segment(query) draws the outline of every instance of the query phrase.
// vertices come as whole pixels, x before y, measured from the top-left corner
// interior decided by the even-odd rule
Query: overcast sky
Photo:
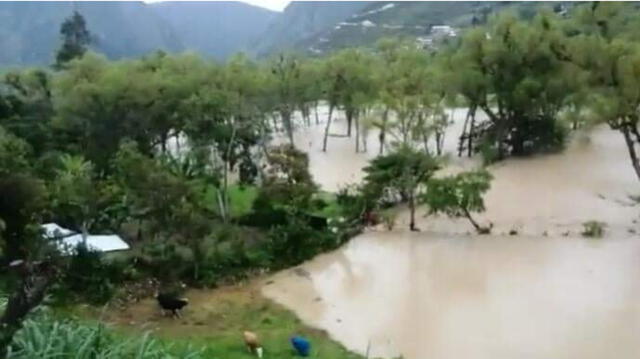
[[[259,6],[260,6],[273,10],[278,11],[282,11],[287,5],[290,1],[288,0],[241,0],[244,2]]]
[[[243,2],[262,7],[276,11],[282,11],[288,4],[291,0],[240,0]],[[179,0],[142,0],[148,3],[162,1],[181,1]],[[198,1],[224,1],[222,0],[195,0]],[[186,0],[184,1],[190,1]]]

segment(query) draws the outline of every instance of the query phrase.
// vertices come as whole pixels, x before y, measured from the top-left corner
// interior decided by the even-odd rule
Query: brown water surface
[[[560,154],[505,161],[490,168],[495,178],[486,199],[487,212],[478,219],[495,224],[493,236],[466,235],[473,229],[466,221],[435,217],[420,218],[421,234],[405,231],[406,212],[399,219],[398,228],[392,232],[369,231],[359,236],[338,251],[318,257],[302,266],[309,276],[290,270],[277,274],[273,283],[262,287],[265,295],[295,311],[305,322],[328,331],[331,336],[353,350],[364,353],[369,345],[371,356],[393,357],[402,354],[407,359],[640,359],[640,241],[635,233],[640,230],[637,223],[640,207],[634,205],[628,196],[639,194],[640,188],[631,168],[621,135],[603,127],[588,133],[576,133],[567,150]],[[333,190],[345,183],[362,179],[361,168],[373,154],[354,154],[352,139],[332,138],[329,153],[319,152],[320,130],[310,129],[299,133],[298,143],[308,142],[312,174],[323,187]],[[606,236],[601,239],[581,239],[582,224],[590,219],[607,223]],[[469,167],[469,161],[453,159],[452,167]],[[455,151],[454,138],[447,142],[448,153]],[[505,236],[512,229],[518,232],[518,236]],[[372,139],[369,150],[377,147]]]

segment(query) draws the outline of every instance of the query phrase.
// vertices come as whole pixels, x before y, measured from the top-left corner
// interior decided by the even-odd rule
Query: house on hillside
[[[69,254],[81,243],[85,242],[88,248],[95,251],[107,253],[110,252],[129,250],[130,246],[118,235],[95,235],[78,233],[62,227],[55,223],[49,223],[41,226],[43,230],[43,234],[44,238],[55,242],[56,246],[61,253],[65,254]]]
[[[433,25],[430,29],[430,36],[434,38],[455,37],[457,36],[457,30],[452,27],[448,25]]]

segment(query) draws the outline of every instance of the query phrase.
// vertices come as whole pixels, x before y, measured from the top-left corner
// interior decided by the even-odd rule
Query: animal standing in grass
[[[164,314],[170,313],[172,317],[177,318],[181,318],[181,310],[190,303],[187,298],[179,298],[173,295],[168,294],[164,293],[159,293],[155,296]]]
[[[262,346],[260,344],[257,334],[254,333],[249,331],[244,331],[243,334],[244,341],[247,348],[249,352],[255,355],[259,358],[262,358],[263,350]]]

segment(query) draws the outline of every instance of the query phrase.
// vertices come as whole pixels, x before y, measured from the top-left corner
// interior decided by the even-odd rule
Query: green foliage
[[[471,215],[474,212],[483,212],[485,209],[483,195],[489,190],[492,177],[488,171],[484,170],[477,170],[479,171],[465,172],[449,177],[431,179],[428,184],[426,193],[422,197],[422,201],[428,205],[431,213],[444,213],[449,216],[454,217],[464,217],[470,220],[474,227],[479,231],[481,230],[480,226],[475,222]]]
[[[395,197],[399,196],[405,200],[414,195],[420,185],[425,184],[426,182],[440,166],[437,160],[424,152],[408,147],[404,146],[389,154],[375,158],[370,163],[364,170],[366,174],[365,180],[367,189],[380,198],[384,195]]]
[[[148,335],[128,337],[118,335],[101,324],[83,324],[70,320],[59,321],[52,317],[45,315],[29,320],[16,337],[12,345],[11,351],[8,357],[17,359],[38,358],[74,358],[78,359],[101,358],[120,358],[153,359],[188,358],[193,359],[204,358],[202,351],[190,347],[167,344],[152,338]]]
[[[337,236],[331,233],[315,230],[309,226],[306,222],[298,218],[293,217],[284,225],[273,228],[269,234],[269,242],[268,249],[274,260],[273,264],[276,269],[298,264],[311,258],[322,251],[334,248],[340,243]]]
[[[599,238],[603,237],[604,233],[605,233],[606,223],[594,220],[583,223],[583,227],[582,236],[592,238]]]
[[[25,259],[31,257],[37,257],[41,245],[40,234],[37,226],[46,206],[46,196],[43,182],[28,175],[18,173],[9,175],[0,176],[0,217],[4,224],[4,229],[0,236],[3,240],[2,245],[2,253],[5,259],[9,261],[19,259]]]
[[[125,280],[124,275],[124,262],[120,262],[106,259],[103,253],[93,250],[82,243],[80,243],[73,251],[61,285],[57,290],[57,297],[60,299],[69,299],[69,293],[76,294],[79,298],[94,304],[103,304],[109,301],[113,296],[118,286]]]
[[[380,204],[380,200],[393,201],[399,197],[408,202],[411,217],[409,226],[411,230],[415,230],[415,211],[418,192],[440,167],[439,162],[427,153],[404,145],[393,152],[373,159],[364,170],[366,172],[364,193],[366,197],[372,199]]]
[[[478,138],[487,146],[494,148],[499,159],[509,154],[519,155],[556,149],[563,144],[564,133],[557,124],[557,116],[572,92],[580,88],[582,79],[576,66],[562,55],[562,49],[566,48],[568,40],[554,15],[547,12],[541,12],[530,22],[519,21],[512,14],[502,14],[487,26],[471,30],[464,36],[461,46],[452,56],[447,80],[474,106],[481,108],[491,120],[480,128],[481,134]]]
[[[27,171],[30,167],[29,159],[30,153],[30,147],[28,143],[9,132],[0,126],[0,176],[6,176],[8,175]]]
[[[76,11],[61,24],[60,33],[62,37],[62,45],[56,55],[56,67],[61,68],[68,62],[83,55],[87,50],[87,48],[91,41],[91,36],[87,28],[84,17]]]
[[[314,182],[308,169],[309,160],[307,154],[298,150],[293,145],[283,145],[269,149],[269,154],[267,159],[268,165],[260,192],[260,195],[265,197],[273,204],[299,210],[309,209],[312,197],[317,190],[317,186]]]

